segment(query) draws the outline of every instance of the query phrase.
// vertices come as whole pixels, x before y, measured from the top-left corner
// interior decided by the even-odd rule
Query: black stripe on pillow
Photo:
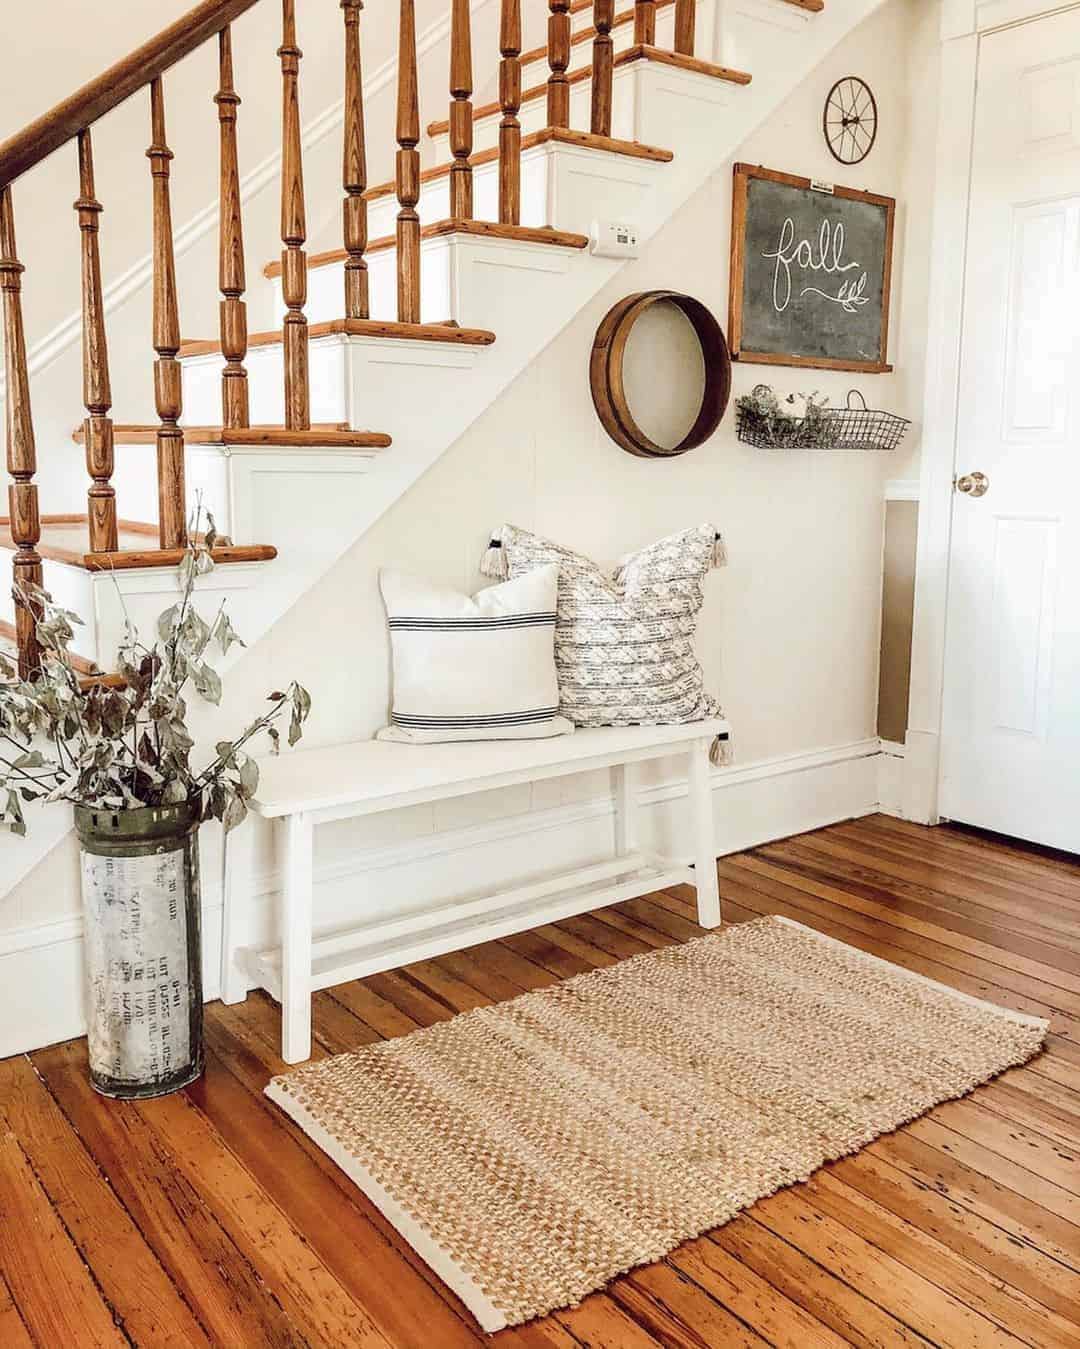
[[[393,713],[393,724],[412,729],[484,729],[492,727],[532,724],[552,719],[557,715],[558,707],[552,707],[515,713],[484,715],[472,717],[430,717],[412,714]]]
[[[556,613],[545,613],[525,614],[486,618],[442,618],[399,616],[388,619],[389,627],[394,630],[438,631],[479,630],[498,630],[531,626],[551,626],[555,624]]]

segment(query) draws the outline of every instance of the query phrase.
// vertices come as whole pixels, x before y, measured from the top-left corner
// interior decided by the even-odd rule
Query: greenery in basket
[[[758,384],[751,393],[737,398],[736,405],[748,438],[752,443],[765,444],[778,448],[828,448],[835,437],[835,429],[826,398],[816,394],[791,394],[782,402],[770,385]]]
[[[41,672],[31,681],[22,681],[13,662],[0,655],[0,825],[19,835],[26,834],[23,803],[64,801],[95,808],[122,810],[199,800],[202,819],[219,819],[227,830],[242,822],[259,781],[257,764],[244,747],[264,732],[277,753],[280,735],[275,723],[288,715],[288,744],[299,741],[312,704],[308,692],[296,682],[268,696],[270,707],[234,740],[218,742],[212,760],[198,771],[189,762],[195,742],[188,728],[187,690],[216,705],[221,699],[221,679],[209,660],[214,649],[224,656],[235,643],[242,645],[222,605],[209,625],[192,604],[196,580],[213,570],[212,549],[216,536],[212,515],[204,539],[190,545],[179,568],[181,599],[159,616],[155,641],[145,645],[129,619],[118,657],[119,685],[86,678],[75,671],[69,649],[79,617],[57,605],[44,590],[20,591],[17,599],[40,614],[35,631],[43,652]],[[190,538],[199,541],[199,512]]]

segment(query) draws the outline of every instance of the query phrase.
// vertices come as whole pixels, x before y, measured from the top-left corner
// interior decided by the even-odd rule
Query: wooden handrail
[[[260,0],[205,0],[200,4],[0,146],[0,188],[6,186],[95,123],[100,118],[149,84],[256,4]]]

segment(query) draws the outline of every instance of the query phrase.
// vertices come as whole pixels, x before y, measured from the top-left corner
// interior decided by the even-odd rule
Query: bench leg
[[[638,779],[636,762],[618,765],[614,769],[615,811],[615,857],[624,857],[635,851],[639,844],[638,829]]]
[[[282,932],[282,1058],[288,1063],[299,1063],[311,1057],[312,895],[313,869],[312,823],[304,813],[287,816],[285,823],[284,882],[281,920]]]
[[[245,1001],[249,988],[248,978],[237,964],[236,957],[243,926],[243,915],[249,911],[252,885],[254,820],[225,835],[223,842],[223,907],[220,982],[221,1002],[230,1005]]]
[[[716,864],[717,857],[713,813],[711,770],[709,757],[710,741],[703,740],[694,743],[688,754],[688,772],[694,851],[695,882],[697,893],[698,921],[701,927],[710,928],[719,926],[722,920]]]

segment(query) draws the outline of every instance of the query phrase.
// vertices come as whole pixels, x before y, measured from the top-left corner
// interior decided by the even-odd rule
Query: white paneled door
[[[946,817],[1080,853],[1080,10],[1074,9],[986,36],[981,42],[970,211],[945,673],[941,813]]]

